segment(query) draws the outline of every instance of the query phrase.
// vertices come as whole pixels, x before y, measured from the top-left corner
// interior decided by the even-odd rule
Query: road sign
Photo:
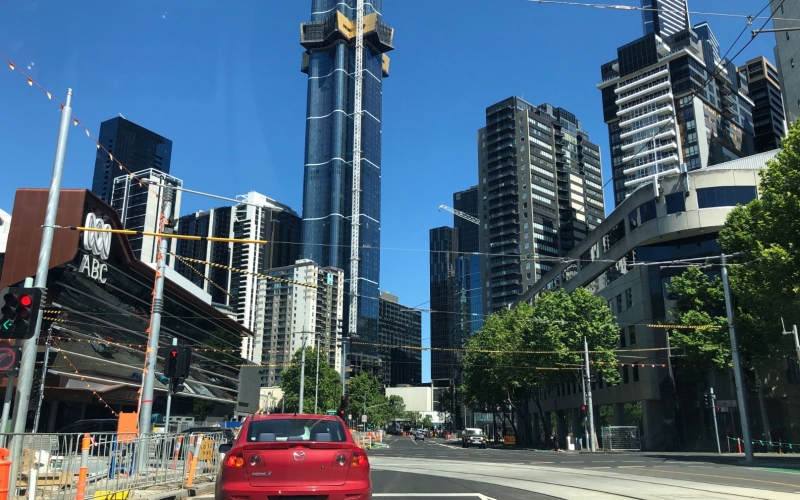
[[[337,414],[336,410],[326,410],[326,415],[328,415],[333,416]]]
[[[20,349],[11,347],[2,347],[0,350],[0,373],[8,373],[14,371],[18,367],[20,359]]]
[[[365,414],[361,416],[361,421],[362,423],[366,423],[367,421],[367,415]]]
[[[348,420],[352,420],[353,419],[352,414],[349,414],[348,416]]]

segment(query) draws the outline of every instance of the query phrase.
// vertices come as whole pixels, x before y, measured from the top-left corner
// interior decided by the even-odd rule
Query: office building
[[[301,45],[306,49],[303,54],[302,71],[308,75],[308,91],[303,206],[303,257],[325,266],[344,269],[349,283],[352,203],[352,174],[354,85],[356,0],[313,0],[311,21],[301,25]],[[361,212],[358,216],[360,231],[357,337],[366,343],[355,345],[351,351],[357,372],[363,364],[377,361],[377,352],[374,346],[378,335],[380,265],[382,89],[382,80],[389,75],[389,57],[385,54],[393,49],[393,29],[381,21],[382,0],[365,1],[361,138],[362,161],[360,167]]]
[[[791,1],[770,0],[770,5],[774,14],[773,25],[775,29],[793,29],[797,31],[781,31],[775,33],[776,45],[774,50],[776,63],[779,71],[780,79],[780,87],[782,91],[785,114],[789,124],[794,124],[800,116],[800,3]]]
[[[681,382],[681,364],[676,364],[670,373],[667,349],[667,330],[646,326],[675,320],[669,313],[676,302],[665,289],[672,277],[682,274],[686,267],[635,265],[641,262],[657,262],[718,256],[721,250],[716,237],[736,203],[745,204],[758,196],[759,173],[778,152],[772,151],[708,167],[683,174],[672,172],[662,177],[660,194],[655,197],[651,186],[642,186],[621,202],[600,226],[568,253],[565,260],[554,267],[537,283],[520,297],[520,302],[532,303],[542,293],[561,288],[569,293],[583,287],[606,300],[620,327],[617,356],[625,365],[620,367],[622,377],[619,384],[613,385],[601,380],[592,383],[595,423],[601,406],[613,411],[613,425],[634,425],[625,421],[625,408],[637,407],[641,415],[642,441],[647,449],[678,449],[682,446],[713,446],[713,425],[697,404],[700,394],[698,388],[687,390],[682,386],[674,393],[675,381]],[[542,405],[543,415],[534,409],[534,439],[539,435],[535,430],[543,419],[549,419],[552,412],[559,413],[559,436],[572,423],[572,428],[581,428],[579,409],[584,403],[579,381],[545,390]],[[720,400],[736,399],[726,372],[719,380],[726,381],[714,386]],[[699,441],[686,441],[681,427],[696,430],[695,435],[708,436]],[[771,415],[769,420],[776,428],[786,424],[785,415]],[[778,409],[778,397],[766,405]],[[751,408],[758,408],[757,400],[753,395]]]
[[[512,97],[486,108],[486,126],[478,131],[478,145],[480,242],[484,256],[483,271],[484,314],[490,314],[513,303],[519,294],[533,286],[563,254],[569,251],[603,220],[605,215],[602,188],[602,179],[599,147],[588,140],[589,136],[575,116],[569,111],[546,104],[535,106],[517,97]]]
[[[462,348],[465,341],[474,334],[483,324],[482,290],[481,279],[483,257],[480,253],[480,226],[459,216],[454,215],[454,224],[457,244],[454,264],[455,284],[454,282],[455,304],[454,316],[457,344],[451,348]],[[478,185],[453,194],[453,207],[457,210],[478,218],[479,208]]]
[[[690,29],[665,37],[652,33],[617,49],[617,58],[601,66],[602,82],[597,85],[602,94],[604,118],[609,130],[615,203],[619,203],[639,185],[651,182],[667,172],[690,171],[753,154],[752,134],[747,125],[747,117],[752,114],[752,102],[739,84],[737,73],[729,62],[719,60],[718,45],[710,29],[705,23],[697,26],[698,32]],[[708,76],[714,73],[705,91],[700,92]]]
[[[117,211],[125,229],[152,232],[158,232],[161,215],[164,209],[163,204],[165,190],[171,187],[182,187],[182,180],[155,169],[134,172],[133,177],[129,175],[119,176],[114,179],[110,205]],[[155,236],[134,235],[129,237],[130,243],[136,258],[147,263],[156,263],[158,250]],[[171,221],[177,219],[180,212],[182,192],[178,189],[171,189],[172,198]],[[171,252],[175,252],[177,241],[171,238],[168,248]],[[172,267],[174,263],[171,256],[165,256],[168,264]]]
[[[645,35],[653,33],[660,36],[669,36],[689,28],[689,14],[687,0],[641,0],[643,29]]]
[[[782,138],[786,136],[787,132],[778,69],[763,56],[747,61],[739,70],[748,79],[749,95],[754,104],[752,113],[754,125],[754,147],[757,152],[764,152],[780,148]]]
[[[384,383],[393,387],[400,385],[416,385],[422,383],[421,374],[422,363],[421,356],[421,311],[408,308],[399,304],[398,297],[387,292],[381,292],[380,303],[379,341],[381,345],[379,349],[379,355],[382,361],[383,377]]]
[[[172,149],[172,141],[119,116],[101,123],[98,142],[106,150],[98,149],[96,159],[92,184],[92,191],[107,203],[111,205],[114,179],[118,176],[130,172],[147,171],[153,169],[169,175]],[[128,172],[120,170],[116,161],[124,165]],[[108,152],[112,155],[114,159],[109,158]]]
[[[435,349],[431,351],[431,376],[432,380],[453,378],[458,359],[455,352],[439,350],[451,348],[457,344],[456,333],[456,316],[452,312],[456,310],[455,265],[457,246],[457,229],[445,226],[429,230],[430,266],[430,346]]]
[[[11,223],[11,215],[1,209],[0,210],[0,278],[2,278],[2,274],[7,244]]]
[[[251,357],[265,365],[265,369],[262,373],[262,388],[280,385],[282,372],[291,362],[294,355],[303,345],[320,347],[320,363],[326,363],[339,372],[342,366],[342,350],[341,346],[344,303],[344,274],[342,270],[321,267],[309,260],[298,260],[295,264],[267,270],[264,274],[270,278],[257,278],[257,298],[259,315],[256,319]]]

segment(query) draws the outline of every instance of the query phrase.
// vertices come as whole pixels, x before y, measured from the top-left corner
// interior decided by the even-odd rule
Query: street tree
[[[401,397],[397,396],[386,397],[383,392],[382,385],[379,379],[363,372],[351,378],[347,388],[348,404],[348,410],[359,423],[361,416],[366,414],[368,425],[382,426],[394,418],[399,418],[405,410],[405,405]],[[391,400],[394,404],[390,405]]]
[[[326,361],[327,355],[320,353],[318,403],[317,414],[323,414],[328,410],[334,410],[339,407],[341,392],[341,376]],[[290,366],[282,372],[281,388],[284,393],[284,408],[286,412],[296,412],[299,408],[299,393],[301,366],[302,351],[298,350],[292,358]],[[314,406],[315,390],[317,367],[316,368],[317,353],[315,349],[307,346],[305,359],[304,400],[304,413],[314,413]]]

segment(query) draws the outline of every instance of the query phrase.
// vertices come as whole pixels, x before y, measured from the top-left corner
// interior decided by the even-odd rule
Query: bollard
[[[28,489],[27,491],[28,495],[28,500],[35,500],[36,498],[38,477],[38,468],[33,468],[29,470]]]
[[[742,449],[741,440],[740,438],[737,438],[738,452],[738,453],[742,453]]]
[[[5,448],[0,448],[0,500],[8,500],[8,497],[10,478],[9,478],[11,461],[7,460],[10,454],[9,450]]]
[[[84,435],[82,442],[81,458],[78,481],[76,488],[76,495],[75,500],[85,500],[86,485],[88,473],[88,466],[89,450],[91,446],[91,439],[88,433]]]
[[[180,435],[177,442],[174,450],[174,454],[173,458],[172,467],[173,471],[176,467],[176,465],[179,455],[183,439],[183,435]]]
[[[203,439],[203,435],[199,434],[196,441],[191,460],[189,472],[186,484],[186,487],[192,487],[194,478],[201,446]]]

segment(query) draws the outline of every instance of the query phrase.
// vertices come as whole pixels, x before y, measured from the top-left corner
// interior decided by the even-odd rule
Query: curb
[[[204,495],[215,492],[215,483],[208,483],[195,487],[178,489],[148,494],[134,496],[130,497],[134,500],[175,500]]]

